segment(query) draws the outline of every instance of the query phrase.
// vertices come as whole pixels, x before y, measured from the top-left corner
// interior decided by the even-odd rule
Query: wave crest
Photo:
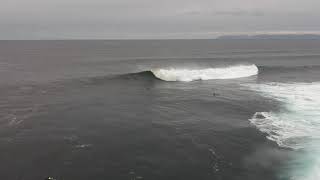
[[[259,74],[258,73],[258,69],[256,65],[252,64],[253,65],[241,65],[225,67],[214,68],[198,69],[178,69],[174,68],[164,69],[154,69],[150,71],[158,78],[165,81],[181,81],[188,82],[198,80],[224,79],[231,79],[247,77],[255,75]]]

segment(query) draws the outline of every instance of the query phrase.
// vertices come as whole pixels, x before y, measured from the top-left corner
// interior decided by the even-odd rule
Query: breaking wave
[[[258,74],[258,70],[257,66],[253,64],[254,65],[242,65],[223,67],[212,68],[200,69],[185,69],[173,68],[163,69],[165,68],[155,69],[151,70],[152,73],[158,78],[165,81],[181,81],[188,82],[198,80],[224,79],[231,79],[247,77],[256,75]]]
[[[279,146],[289,148],[299,152],[303,152],[295,162],[289,165],[291,170],[289,178],[299,180],[313,180],[320,179],[320,109],[320,83],[294,83],[290,84],[286,83],[268,83],[264,84],[256,84],[248,85],[250,89],[260,92],[263,96],[274,99],[283,103],[283,107],[277,112],[257,112],[249,121],[258,128],[262,132],[266,133],[268,139],[276,142]]]

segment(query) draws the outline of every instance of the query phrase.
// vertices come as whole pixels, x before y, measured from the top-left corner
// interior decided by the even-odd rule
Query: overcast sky
[[[226,34],[232,34],[279,33],[320,33],[320,0],[0,0],[0,39],[97,39],[158,38],[210,38]]]

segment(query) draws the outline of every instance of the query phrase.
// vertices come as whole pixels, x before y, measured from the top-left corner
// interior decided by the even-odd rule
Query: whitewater
[[[262,132],[267,134],[267,138],[277,143],[280,147],[289,148],[295,151],[301,152],[301,155],[294,160],[294,162],[289,163],[289,179],[302,180],[316,180],[320,179],[320,142],[320,98],[319,94],[320,90],[320,82],[315,82],[311,83],[274,83],[254,84],[246,85],[251,89],[260,93],[265,97],[274,99],[282,103],[284,105],[276,112],[257,112],[249,121]]]
[[[237,65],[225,67],[208,68],[200,69],[191,69],[184,68],[186,69],[178,68],[168,68],[166,69],[164,68],[154,69],[150,71],[158,78],[165,81],[179,81],[188,82],[198,80],[202,80],[223,79],[231,79],[247,77],[257,75],[258,73],[258,69],[256,65],[252,64],[253,65]]]
[[[293,162],[288,162],[288,172],[282,174],[287,174],[285,179],[304,180],[316,180],[320,179],[320,158],[317,157],[320,155],[320,97],[317,92],[320,92],[320,82],[306,83],[288,83],[266,82],[259,84],[245,84],[246,87],[261,94],[262,96],[279,101],[282,105],[279,110],[266,112],[257,112],[249,120],[257,129],[266,134],[267,139],[275,142],[281,147],[291,149],[298,152],[302,152],[301,155],[296,157]],[[256,65],[253,64],[249,65],[236,65],[225,67],[206,68],[200,69],[184,68],[163,68],[150,70],[158,78],[165,81],[179,81],[188,82],[198,80],[232,79],[248,77],[258,75],[259,71]]]

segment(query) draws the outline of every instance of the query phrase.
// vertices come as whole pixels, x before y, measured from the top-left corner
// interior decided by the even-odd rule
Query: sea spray
[[[154,69],[150,71],[158,78],[165,81],[181,81],[188,82],[196,80],[201,80],[222,79],[231,79],[247,77],[255,75],[259,74],[258,73],[258,69],[256,65],[234,65],[236,66],[220,67],[215,68],[197,69],[178,69],[180,68]]]

